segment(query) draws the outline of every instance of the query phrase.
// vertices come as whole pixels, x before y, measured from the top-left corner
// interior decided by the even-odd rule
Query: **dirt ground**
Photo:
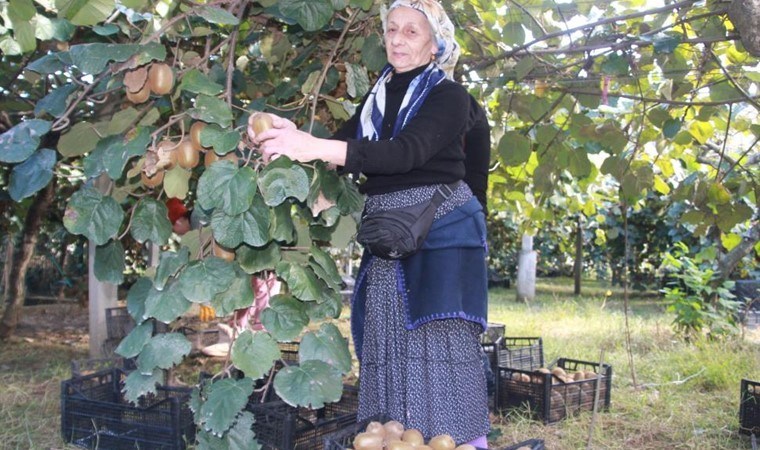
[[[17,328],[15,336],[28,342],[40,342],[49,341],[67,345],[88,347],[89,343],[88,329],[89,325],[88,309],[75,303],[62,303],[45,305],[25,306],[22,311],[22,316]]]

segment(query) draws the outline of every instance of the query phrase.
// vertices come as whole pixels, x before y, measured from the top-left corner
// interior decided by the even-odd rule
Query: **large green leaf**
[[[730,203],[730,204],[717,205],[716,224],[722,232],[727,233],[737,225],[751,219],[753,215],[753,209],[748,205],[741,203]]]
[[[297,237],[291,214],[292,205],[287,202],[273,208],[272,221],[270,227],[272,238],[277,241],[286,244],[292,243]]]
[[[632,170],[625,174],[621,182],[621,194],[626,200],[632,203],[642,196],[644,190],[653,187],[654,183],[654,175],[652,167],[646,163],[642,163],[640,166],[632,164],[631,168]]]
[[[151,128],[139,127],[135,133],[130,133],[127,135],[119,135],[107,136],[98,142],[93,152],[85,158],[84,163],[85,174],[91,178],[96,176],[105,171],[112,180],[118,180],[122,175],[127,162],[133,157],[142,156],[146,151],[151,139]]]
[[[139,404],[140,397],[157,392],[156,386],[164,384],[165,376],[163,370],[156,368],[148,374],[144,374],[137,370],[129,373],[125,380],[123,391],[125,395],[126,400],[135,404]]]
[[[203,173],[198,182],[197,194],[200,205],[207,210],[221,208],[224,213],[232,216],[241,214],[250,208],[256,193],[256,173],[249,167],[239,167],[233,161],[217,161]]]
[[[151,289],[146,298],[145,303],[145,318],[152,317],[164,323],[171,323],[190,309],[191,305],[190,301],[183,295],[179,282],[175,281],[169,281],[162,290],[158,290],[155,286]]]
[[[221,210],[215,210],[213,214],[211,223],[214,236],[217,242],[226,247],[231,248],[237,248],[242,242],[255,247],[265,246],[270,239],[269,233],[270,223],[270,210],[264,203],[262,198],[257,194],[249,209],[241,214],[231,216],[226,214]]]
[[[130,288],[127,295],[127,310],[134,320],[139,324],[145,322],[145,303],[148,296],[153,288],[153,283],[148,277],[140,277]]]
[[[193,93],[213,96],[219,94],[225,90],[223,86],[211,80],[207,75],[203,74],[200,70],[194,68],[185,73],[179,86],[179,89]]]
[[[223,127],[227,127],[231,124],[233,117],[230,106],[223,100],[212,96],[201,94],[196,99],[195,107],[188,110],[187,112],[192,118],[209,123],[216,123]]]
[[[65,157],[74,157],[86,154],[94,149],[100,140],[99,132],[94,125],[86,121],[80,121],[73,126],[69,131],[61,136],[58,143],[58,151]]]
[[[0,162],[7,163],[16,163],[24,161],[35,152],[39,145],[42,137],[51,129],[52,123],[48,121],[36,119],[31,119],[20,123],[4,133],[0,135]]]
[[[187,299],[196,303],[207,303],[217,294],[226,290],[235,277],[234,266],[230,263],[220,258],[214,257],[209,257],[202,260],[194,261],[188,265],[186,269],[180,274],[180,283],[182,292]]]
[[[48,185],[53,177],[53,170],[57,162],[56,151],[49,149],[39,149],[23,162],[13,167],[10,177],[10,184],[8,188],[8,192],[13,200],[17,202],[31,196]]]
[[[361,53],[361,60],[364,66],[366,66],[368,71],[380,71],[387,63],[387,58],[381,36],[374,34],[370,34],[363,42]]]
[[[275,377],[274,386],[277,393],[285,402],[293,406],[302,406],[312,408],[322,408],[324,404],[338,401],[342,394],[342,380],[340,372],[336,370],[326,363],[318,360],[308,360],[297,366],[288,366],[279,371]]]
[[[55,5],[58,12],[59,16],[67,19],[75,25],[84,26],[94,25],[107,19],[112,13],[116,6],[115,0],[55,0]]]
[[[168,218],[168,210],[164,203],[158,201],[150,197],[143,197],[137,204],[133,213],[130,233],[137,242],[144,243],[149,241],[157,245],[165,245],[172,233],[172,226]]]
[[[181,246],[176,252],[170,251],[165,251],[160,254],[160,258],[154,281],[156,289],[162,290],[170,278],[176,276],[179,270],[185,266],[190,261],[190,250],[185,246]]]
[[[331,0],[281,0],[278,5],[281,13],[287,17],[293,19],[307,31],[316,31],[327,25],[332,17],[333,11]]]
[[[563,153],[564,156],[561,162],[564,163],[568,171],[576,178],[582,178],[588,176],[591,172],[592,165],[584,148],[579,148],[577,149],[566,149]]]
[[[97,246],[95,250],[95,258],[94,273],[97,279],[102,282],[118,285],[122,283],[124,279],[125,263],[125,255],[124,248],[119,240],[111,240],[104,245]]]
[[[311,302],[305,303],[305,310],[311,321],[321,321],[328,318],[333,319],[339,318],[343,305],[342,303],[343,299],[340,293],[336,291],[329,291],[326,296],[326,300],[321,303]]]
[[[276,268],[277,275],[287,284],[290,291],[297,299],[304,301],[316,301],[320,302],[324,300],[324,291],[328,290],[327,285],[317,277],[313,270],[308,266],[303,266],[284,261],[278,264]]]
[[[613,75],[622,76],[627,75],[629,68],[629,63],[627,58],[623,55],[616,53],[611,53],[606,57],[604,61],[601,65],[601,69],[602,73],[609,75]]]
[[[101,245],[117,235],[125,214],[120,206],[112,197],[103,195],[94,188],[84,187],[72,195],[64,214],[63,223],[67,230],[73,234],[83,235],[92,241],[97,245]]]
[[[235,277],[229,284],[227,289],[219,293],[211,300],[211,304],[215,310],[218,316],[225,316],[233,313],[235,310],[250,307],[253,303],[254,299],[254,295],[251,283],[251,276],[240,270],[234,270]]]
[[[254,274],[266,270],[273,270],[277,264],[281,259],[280,247],[277,243],[271,242],[263,247],[255,248],[244,245],[238,248],[236,252],[236,258],[242,269],[249,274]]]
[[[346,63],[346,81],[348,94],[353,98],[362,98],[370,89],[371,85],[366,67],[350,63]]]
[[[207,148],[211,147],[218,155],[223,155],[236,150],[241,138],[239,131],[224,129],[215,124],[209,124],[208,126],[204,127],[200,134],[200,140],[202,145]]]
[[[348,346],[348,342],[341,334],[337,326],[331,323],[323,323],[318,331],[310,331],[304,335],[299,346],[299,358],[301,363],[310,360],[320,360],[329,364],[345,374],[351,370],[351,356]]]
[[[333,288],[337,287],[342,283],[342,279],[338,271],[335,261],[331,255],[322,249],[316,246],[312,246],[310,249],[310,258],[315,263],[312,267],[317,275],[329,285]],[[317,267],[322,270],[317,271]]]
[[[530,156],[532,149],[530,139],[515,131],[509,131],[502,136],[499,142],[498,149],[499,154],[505,165],[512,166],[518,166],[527,162]]]
[[[280,294],[270,298],[269,307],[264,310],[261,315],[261,321],[265,328],[279,341],[291,341],[297,338],[303,329],[308,324],[309,319],[304,309],[303,303],[288,295]]]
[[[104,70],[109,62],[113,61],[124,62],[134,55],[140,50],[140,46],[135,44],[117,44],[95,43],[73,45],[69,50],[69,54],[72,62],[82,72],[88,74],[98,74]]]
[[[235,424],[221,437],[215,435],[203,429],[197,431],[196,439],[197,437],[198,450],[258,450],[262,448],[256,439],[253,429],[255,418],[251,412],[243,411],[235,419]]]
[[[61,52],[57,53],[50,53],[28,64],[25,69],[42,74],[52,74],[57,72],[61,72],[66,69],[66,65],[70,63],[68,52]]]
[[[6,24],[12,29],[15,40],[18,44],[21,52],[25,53],[33,51],[36,47],[35,30],[35,26],[32,20],[36,14],[36,10],[31,0],[11,0],[6,11],[10,23]]]
[[[144,346],[137,359],[137,365],[139,372],[145,375],[151,374],[155,368],[168,369],[181,362],[186,355],[191,351],[192,345],[182,333],[161,333],[151,338]]]
[[[522,25],[519,21],[510,21],[504,25],[502,32],[503,33],[504,43],[513,46],[520,45],[525,43],[525,31]]]
[[[674,138],[678,133],[681,130],[682,124],[681,120],[670,118],[664,122],[662,128],[664,137],[670,139]]]
[[[77,84],[72,83],[62,85],[53,90],[37,102],[34,109],[35,116],[39,117],[46,113],[57,118],[62,116],[69,105],[68,100],[78,88]]]
[[[115,351],[118,354],[126,358],[132,358],[137,356],[142,350],[151,338],[153,334],[153,321],[146,321],[141,324],[133,328],[130,332],[119,344]]]
[[[167,171],[166,170],[163,182],[164,191],[168,197],[174,197],[180,199],[185,199],[189,192],[189,183],[192,176],[192,172],[178,165]]]
[[[246,330],[239,335],[233,344],[231,356],[233,364],[239,369],[243,371],[246,376],[255,379],[261,378],[268,373],[272,366],[274,361],[280,358],[281,354],[277,343],[270,334],[263,332],[253,332],[250,330]]]
[[[364,196],[359,192],[356,183],[344,176],[341,180],[343,184],[343,188],[337,200],[337,205],[342,215],[347,215],[361,212],[364,206]]]
[[[204,6],[197,9],[197,14],[210,23],[226,25],[238,25],[240,20],[228,11],[218,7],[208,6]]]
[[[239,380],[227,378],[218,380],[207,386],[206,400],[201,407],[198,413],[201,422],[204,429],[218,435],[223,434],[233,426],[235,419],[247,403],[249,397],[253,392],[253,379],[247,377]]]
[[[276,206],[284,202],[287,198],[292,197],[302,202],[306,200],[309,192],[309,178],[305,170],[298,165],[294,164],[286,158],[278,158],[275,162],[267,166],[262,172],[258,181],[259,188],[264,198],[266,205],[271,206]]]

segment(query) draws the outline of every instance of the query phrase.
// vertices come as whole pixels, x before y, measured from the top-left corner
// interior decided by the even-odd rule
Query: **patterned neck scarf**
[[[398,134],[419,109],[432,88],[446,78],[445,72],[435,64],[431,64],[411,81],[403,98],[393,130],[394,138]],[[386,92],[386,83],[392,75],[394,67],[387,65],[383,70],[378,80],[373,87],[360,113],[359,126],[357,130],[357,139],[366,138],[373,141],[379,140],[385,108]]]

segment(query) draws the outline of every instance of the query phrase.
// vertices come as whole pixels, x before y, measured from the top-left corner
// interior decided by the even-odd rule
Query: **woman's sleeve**
[[[462,139],[467,123],[469,111],[469,95],[461,85],[453,82],[444,82],[434,88],[427,97],[417,113],[394,139],[376,141],[348,138],[346,164],[343,172],[386,175],[404,173],[422,166],[441,150],[452,145],[453,141]]]

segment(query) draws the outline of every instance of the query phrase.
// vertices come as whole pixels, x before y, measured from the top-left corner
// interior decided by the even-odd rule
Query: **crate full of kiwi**
[[[760,435],[760,382],[753,381],[746,379],[741,380],[740,411],[740,431],[745,434],[751,434]]]
[[[324,440],[324,450],[484,450],[469,444],[463,444],[457,445],[452,437],[447,434],[438,435],[426,440],[419,430],[411,428],[405,429],[404,425],[383,415],[379,415],[361,422],[329,435]],[[533,439],[510,446],[499,450],[545,450],[543,440],[537,439]]]
[[[610,405],[612,370],[610,365],[564,358],[560,358],[553,364],[533,370],[527,370],[500,366],[497,375],[498,387],[497,409],[502,412],[527,406],[534,415],[545,423],[553,423],[577,412],[594,410],[595,398],[598,398],[597,410],[608,410]]]

